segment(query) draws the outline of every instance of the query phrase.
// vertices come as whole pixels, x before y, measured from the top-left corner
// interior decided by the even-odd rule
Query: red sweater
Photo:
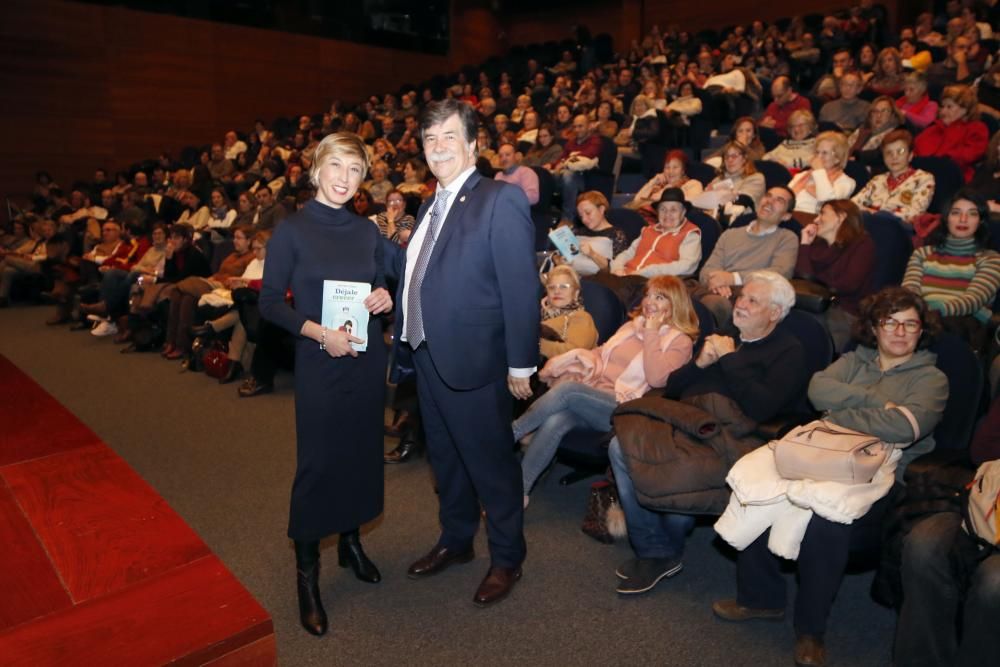
[[[962,170],[964,178],[967,183],[972,180],[975,165],[984,157],[989,141],[988,129],[985,124],[977,120],[972,121],[960,120],[946,126],[940,119],[936,120],[917,136],[914,142],[914,154],[918,156],[938,156],[950,158],[957,163]]]
[[[818,281],[835,291],[841,308],[852,314],[857,315],[861,299],[871,293],[872,278],[877,259],[875,244],[867,233],[847,247],[831,246],[822,238],[817,238],[809,245],[800,246],[794,276]]]
[[[121,269],[128,271],[136,264],[151,246],[150,240],[144,236],[137,239],[122,240],[115,252],[102,263],[102,266],[106,266]]]

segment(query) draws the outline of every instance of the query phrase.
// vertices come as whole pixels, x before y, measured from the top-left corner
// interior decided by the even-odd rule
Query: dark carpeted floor
[[[729,624],[713,619],[710,602],[735,593],[735,567],[728,549],[720,545],[708,523],[697,527],[690,541],[683,571],[647,595],[624,598],[615,594],[615,566],[632,555],[627,545],[602,546],[579,532],[589,484],[559,486],[560,465],[538,484],[525,520],[529,552],[523,579],[509,600],[483,611],[471,605],[471,596],[489,564],[484,535],[477,541],[477,561],[420,582],[406,579],[406,566],[432,546],[437,536],[436,502],[426,461],[386,467],[386,513],[365,529],[364,546],[384,574],[381,585],[364,584],[336,566],[335,544],[325,542],[322,587],[332,631],[322,639],[307,635],[297,624],[292,549],[285,535],[288,494],[294,469],[293,412],[290,375],[279,375],[277,393],[246,400],[237,399],[234,386],[221,386],[206,376],[182,372],[179,365],[152,354],[120,355],[110,340],[42,325],[50,309],[16,307],[0,310],[0,350],[80,417],[165,497],[273,615],[282,665],[516,664],[789,665],[794,638],[790,616],[782,623]],[[847,576],[834,609],[827,639],[829,665],[884,665],[889,663],[895,615],[875,605],[867,595],[871,572]]]

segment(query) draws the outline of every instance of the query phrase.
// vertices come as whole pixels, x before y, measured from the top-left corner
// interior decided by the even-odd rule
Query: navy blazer
[[[456,194],[434,248],[421,288],[425,340],[432,360],[445,384],[457,390],[475,389],[506,377],[509,367],[526,368],[537,366],[539,351],[538,277],[534,249],[534,230],[527,199],[519,187],[484,178],[474,171]],[[397,361],[404,364],[411,347],[401,341],[403,326],[406,251],[396,253],[398,284],[396,298],[395,340]],[[431,198],[421,206],[414,232],[424,220]]]

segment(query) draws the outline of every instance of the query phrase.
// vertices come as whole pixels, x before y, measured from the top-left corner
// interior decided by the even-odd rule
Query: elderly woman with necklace
[[[581,288],[579,276],[571,266],[563,264],[555,267],[545,276],[546,296],[541,299],[541,330],[540,351],[543,358],[548,359],[573,349],[592,349],[597,343],[598,333],[592,317],[584,308],[580,293]]]

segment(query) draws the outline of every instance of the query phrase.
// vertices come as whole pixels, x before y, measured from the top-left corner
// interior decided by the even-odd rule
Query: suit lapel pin
[[[466,196],[464,195],[460,197],[459,202],[464,202],[466,200]]]

